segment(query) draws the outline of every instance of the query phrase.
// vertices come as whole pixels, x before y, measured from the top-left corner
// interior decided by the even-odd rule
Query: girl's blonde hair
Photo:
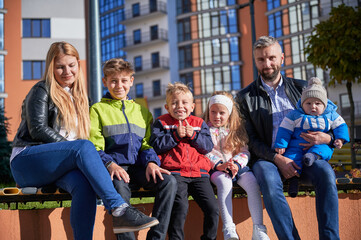
[[[229,129],[229,133],[227,137],[226,137],[224,150],[227,152],[231,152],[233,156],[237,154],[241,151],[241,148],[246,146],[248,142],[248,136],[242,120],[233,98],[231,94],[225,91],[215,91],[211,96],[218,95],[224,95],[232,100],[233,104],[231,113],[228,119],[228,122],[225,127]],[[203,117],[206,123],[210,122],[209,113],[209,101],[207,107]]]
[[[50,47],[47,54],[45,72],[43,77],[50,89],[50,96],[55,105],[58,109],[58,123],[63,125],[68,133],[72,131],[77,133],[78,138],[85,139],[89,138],[89,129],[90,125],[89,112],[89,104],[88,97],[86,92],[84,76],[79,63],[79,54],[75,47],[66,42],[54,42]],[[72,93],[73,101],[67,91],[62,88],[60,84],[56,80],[54,74],[54,65],[55,59],[62,55],[74,56],[77,60],[78,68],[78,79],[75,80],[72,89]]]

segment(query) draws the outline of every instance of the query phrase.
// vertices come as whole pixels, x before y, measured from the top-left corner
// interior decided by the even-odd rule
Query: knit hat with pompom
[[[316,77],[312,77],[308,82],[308,84],[307,88],[303,90],[301,98],[301,105],[303,104],[306,99],[311,98],[313,97],[318,99],[323,103],[326,108],[327,104],[327,100],[328,102],[327,96],[327,92],[325,88],[324,88],[320,79]]]

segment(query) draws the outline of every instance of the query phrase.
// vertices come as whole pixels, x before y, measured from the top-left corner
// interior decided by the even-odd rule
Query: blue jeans
[[[316,160],[311,167],[304,166],[301,175],[300,181],[310,183],[315,186],[316,198],[316,212],[318,221],[319,239],[330,239],[334,240],[339,238],[338,205],[338,196],[334,171],[328,162],[323,160]],[[276,165],[270,162],[260,159],[254,164],[252,168],[260,187],[262,193],[265,206],[273,225],[275,231],[279,239],[283,240],[288,239],[300,239],[298,232],[293,221],[292,214],[283,192],[283,184],[280,173]]]
[[[108,172],[104,166],[93,144],[87,140],[78,140],[75,141],[51,143],[28,147],[18,154],[11,162],[11,170],[16,183],[22,187],[40,187],[54,183],[59,187],[67,191],[72,195],[71,222],[73,233],[75,239],[92,239],[93,228],[95,219],[96,205],[96,194],[103,200],[105,207],[109,210],[119,206],[125,202],[121,196],[116,192],[114,188]]]
[[[167,234],[169,223],[173,205],[177,190],[177,182],[173,175],[162,174],[164,181],[157,177],[157,183],[154,183],[153,178],[148,182],[145,176],[145,170],[146,170],[143,166],[139,167],[133,165],[131,166],[121,166],[126,170],[129,175],[131,180],[129,184],[121,180],[114,178],[113,183],[115,188],[120,194],[128,203],[131,197],[131,189],[138,189],[141,187],[148,190],[155,190],[155,199],[152,214],[152,216],[159,220],[159,224],[153,227],[148,231],[146,239],[165,239]],[[117,240],[125,240],[135,239],[134,232],[128,232],[128,233],[117,234]]]

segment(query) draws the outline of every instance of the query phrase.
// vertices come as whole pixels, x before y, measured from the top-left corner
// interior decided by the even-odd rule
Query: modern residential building
[[[206,107],[206,103],[211,93],[216,90],[224,90],[236,93],[254,80],[252,56],[252,32],[257,38],[262,35],[273,35],[280,41],[285,53],[285,63],[282,70],[287,76],[305,79],[316,75],[324,81],[328,89],[330,99],[338,104],[341,114],[348,120],[349,104],[345,86],[328,87],[328,73],[316,68],[307,62],[303,49],[314,26],[319,22],[327,18],[332,7],[342,3],[353,6],[361,6],[361,0],[221,0],[149,0],[145,1],[129,0],[98,0],[100,21],[101,63],[113,57],[123,57],[135,65],[135,81],[130,93],[131,98],[146,99],[146,104],[155,117],[165,113],[165,87],[170,82],[181,81],[190,85],[193,89],[196,104],[195,113],[199,117]],[[86,8],[87,1],[56,0],[0,0],[0,103],[5,106],[6,115],[10,120],[10,129],[9,140],[12,140],[20,121],[21,104],[28,91],[41,77],[44,70],[45,55],[51,43],[55,41],[69,41],[79,50],[83,69],[86,74]],[[361,90],[359,85],[354,85],[353,89],[356,108],[357,137],[361,137],[361,95],[357,94]],[[255,29],[251,27],[253,15]]]
[[[61,0],[63,1],[45,0],[12,0],[10,1],[1,1],[4,5],[0,12],[2,18],[0,22],[4,24],[0,29],[2,33],[0,37],[4,41],[0,41],[0,92],[5,92],[8,97],[4,99],[6,116],[10,119],[10,131],[8,138],[11,142],[20,123],[21,105],[23,100],[30,89],[42,76],[44,72],[46,54],[52,42],[65,41],[70,43],[76,47],[79,52],[81,60],[81,65],[86,75],[86,64],[85,60],[86,56],[85,11],[83,1]]]
[[[349,6],[357,7],[361,7],[361,0],[307,0],[303,1],[289,0],[267,0],[267,10],[265,13],[268,19],[268,34],[274,36],[279,40],[284,50],[285,56],[285,62],[282,69],[286,76],[302,79],[307,79],[316,76],[323,80],[328,92],[328,98],[338,105],[338,112],[344,117],[346,121],[350,121],[350,105],[347,92],[346,85],[329,86],[330,79],[327,72],[315,67],[307,61],[307,57],[304,53],[304,48],[307,43],[307,39],[311,34],[314,27],[321,21],[328,19],[332,7],[336,7],[343,3]],[[360,84],[354,84],[352,88],[355,105],[355,112],[356,138],[361,138],[361,95],[358,94],[361,90]]]

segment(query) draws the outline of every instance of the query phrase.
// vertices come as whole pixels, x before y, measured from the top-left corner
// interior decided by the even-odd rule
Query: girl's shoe
[[[267,234],[267,231],[266,226],[262,225],[253,225],[253,229],[252,240],[270,240]]]
[[[224,240],[239,240],[239,238],[236,231],[235,227],[229,227],[224,229],[223,230]]]

